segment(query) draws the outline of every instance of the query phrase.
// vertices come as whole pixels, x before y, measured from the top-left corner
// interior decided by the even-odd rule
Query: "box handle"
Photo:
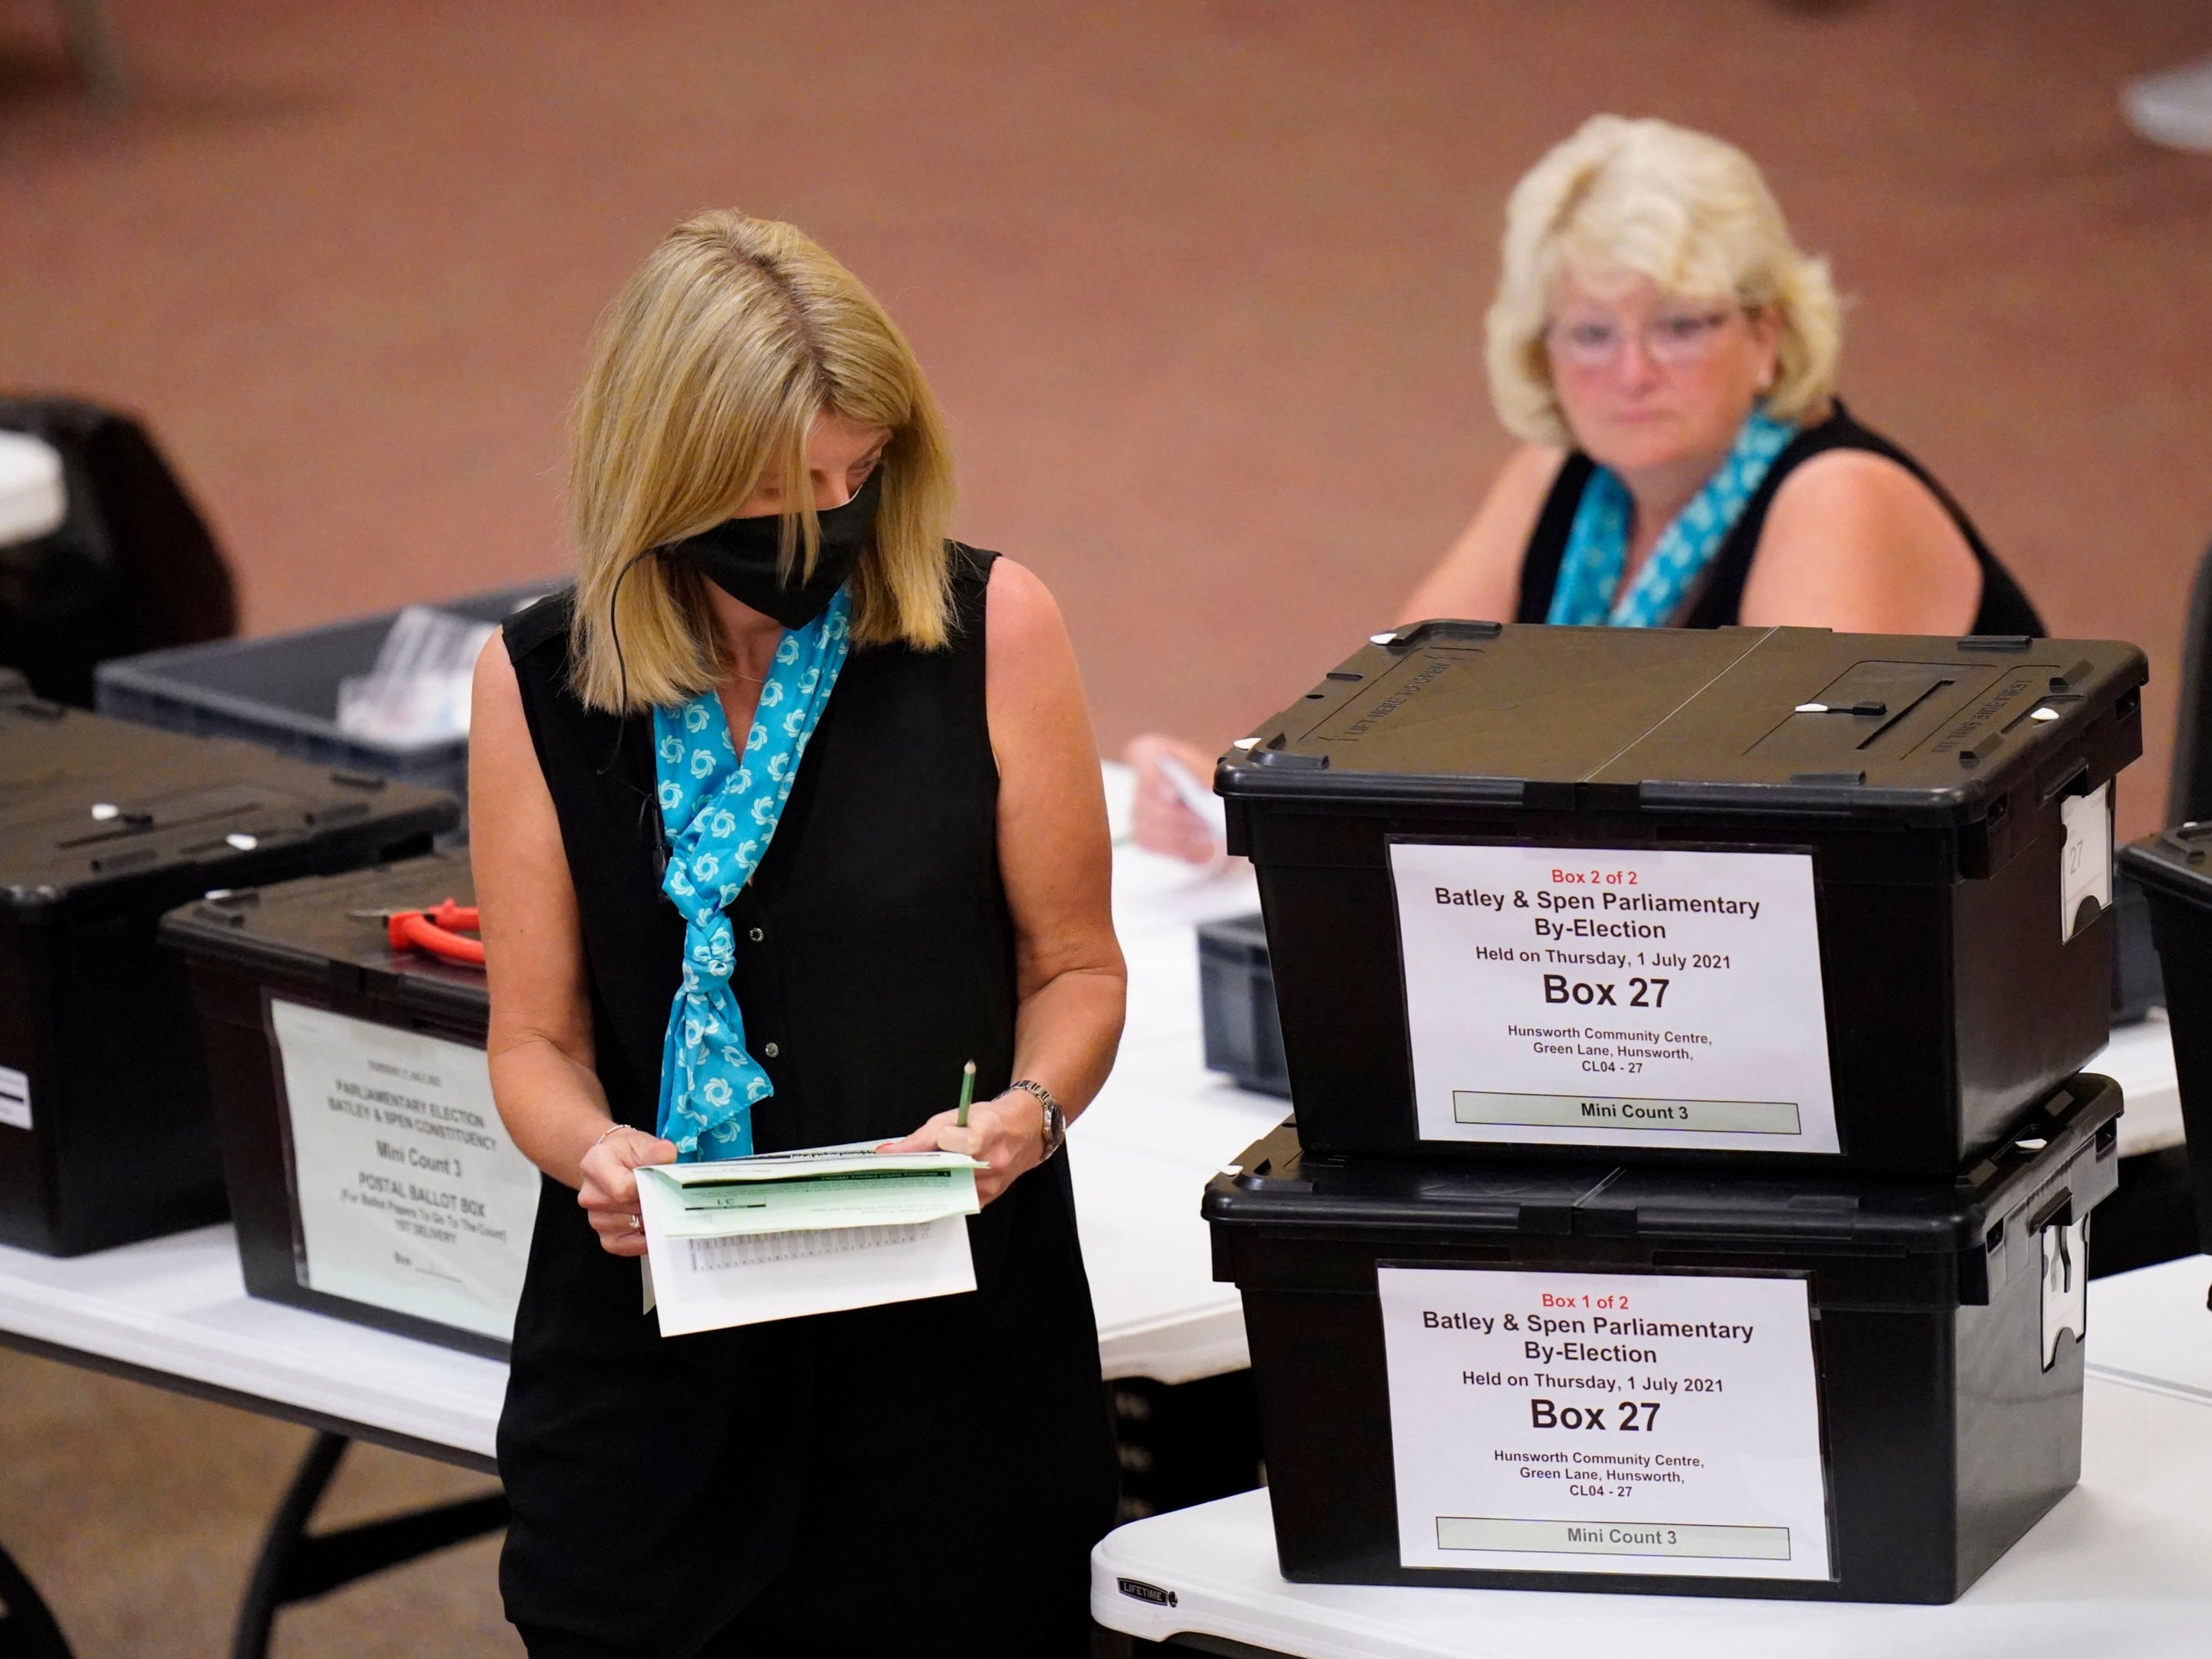
[[[2085,759],[2069,770],[2055,782],[2045,786],[2041,792],[2041,803],[2045,805],[2060,797],[2089,793],[2089,764]]]
[[[2070,1331],[2078,1345],[2086,1340],[2087,1215],[2075,1220],[2057,1221],[2037,1231],[2041,1254],[2041,1305],[2042,1369],[2046,1371],[2054,1365],[2060,1336]]]
[[[1443,618],[1426,620],[1386,633],[1371,635],[1370,642],[1394,649],[1404,649],[1435,638],[1474,639],[1492,639],[1501,635],[1503,625],[1494,621]]]

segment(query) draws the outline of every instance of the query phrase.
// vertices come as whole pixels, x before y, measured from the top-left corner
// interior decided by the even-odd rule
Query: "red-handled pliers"
[[[481,967],[485,963],[485,951],[480,939],[463,936],[479,928],[479,912],[475,906],[461,906],[450,897],[433,908],[391,911],[359,911],[349,913],[356,918],[384,921],[392,950],[417,949],[447,962]]]

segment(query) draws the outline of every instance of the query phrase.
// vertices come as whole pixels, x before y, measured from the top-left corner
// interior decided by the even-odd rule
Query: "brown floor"
[[[79,1659],[202,1659],[227,1652],[240,1599],[272,1512],[310,1439],[308,1431],[20,1354],[0,1352],[0,1540],[52,1607]],[[410,1659],[520,1656],[523,1650],[501,1613],[494,1580],[498,1541],[488,1538],[370,1580],[281,1614],[271,1650],[277,1659]],[[355,1523],[489,1490],[486,1477],[379,1448],[355,1446],[318,1515],[318,1528]]]
[[[88,114],[59,81],[46,6],[0,7],[0,383],[73,389],[148,410],[228,540],[258,632],[491,586],[556,568],[560,416],[596,309],[662,228],[697,207],[731,204],[800,221],[876,285],[912,333],[955,417],[965,477],[964,534],[1033,562],[1066,605],[1108,742],[1155,724],[1221,737],[1290,697],[1378,620],[1462,520],[1506,444],[1486,410],[1477,353],[1504,191],[1542,149],[1595,109],[1660,113],[1714,128],[1762,159],[1805,241],[1832,254],[1854,308],[1844,387],[1860,413],[1913,447],[1952,484],[2063,631],[2137,638],[2152,652],[2151,759],[2127,783],[2123,829],[2141,834],[2159,815],[2182,599],[2212,514],[2212,161],[2140,145],[2116,114],[2123,79],[2212,48],[2212,17],[2194,0],[1760,3],[1757,0],[1122,0],[1112,4],[974,0],[112,0],[141,92],[119,118]],[[0,1534],[50,1578],[87,1655],[210,1651],[260,1511],[279,1486],[300,1433],[0,1356]],[[482,1547],[299,1615],[288,1650],[392,1653],[449,1612],[469,1632],[436,1651],[502,1651]],[[365,1504],[446,1477],[381,1457],[353,1484]]]

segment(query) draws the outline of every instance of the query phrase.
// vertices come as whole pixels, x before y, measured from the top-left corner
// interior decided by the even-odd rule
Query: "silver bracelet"
[[[605,1139],[617,1131],[631,1127],[618,1121],[611,1124],[593,1143],[594,1148],[604,1143]]]
[[[1059,1152],[1066,1140],[1066,1125],[1065,1115],[1056,1098],[1045,1085],[1030,1079],[1018,1079],[1008,1085],[1008,1093],[1017,1089],[1031,1093],[1039,1102],[1042,1109],[1040,1133],[1042,1143],[1042,1161],[1048,1161]]]
[[[1040,1083],[1029,1079],[1017,1079],[1007,1085],[1008,1093],[1018,1089],[1030,1092],[1045,1107],[1048,1114],[1060,1109],[1059,1103],[1048,1088]]]

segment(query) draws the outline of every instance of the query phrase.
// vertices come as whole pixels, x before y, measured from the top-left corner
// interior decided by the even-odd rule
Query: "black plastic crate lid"
[[[444,1015],[465,1025],[488,1019],[489,1000],[483,970],[412,951],[394,951],[382,919],[365,914],[432,908],[448,898],[465,906],[475,903],[471,866],[465,851],[453,851],[356,871],[220,893],[179,908],[162,919],[162,942],[190,956],[217,960],[273,981],[345,982],[365,993]]]
[[[0,911],[50,911],[101,892],[149,882],[213,888],[286,847],[372,826],[394,842],[437,833],[458,821],[459,803],[440,792],[315,768],[247,744],[198,738],[130,724],[27,697],[0,698]]]
[[[2121,848],[2118,857],[2124,868],[2148,889],[2212,908],[2212,822],[2186,823],[2154,835]]]
[[[1288,1124],[1242,1153],[1234,1176],[1224,1171],[1208,1184],[1201,1209],[1218,1229],[1446,1235],[1465,1242],[1574,1235],[1684,1243],[1802,1247],[1892,1255],[1982,1250],[1990,1227],[2033,1200],[2094,1147],[2123,1110],[2120,1088],[2108,1079],[2086,1073],[2071,1079],[2024,1120],[2011,1142],[1950,1183],[1896,1177],[1751,1174],[1600,1163],[1452,1164],[1370,1160],[1307,1160]]]
[[[1645,629],[1430,622],[1375,637],[1310,693],[1222,758],[1216,787],[1231,799],[1482,800],[1533,806],[1692,807],[1780,812],[1877,806],[1934,822],[1973,822],[2024,774],[2063,788],[2099,724],[2133,715],[2148,665],[2136,647],[2113,641],[1845,635],[1817,629]],[[2107,758],[2105,777],[2134,754]]]
[[[175,734],[110,719],[35,696],[20,681],[14,688],[0,682],[0,849],[12,846],[11,832],[21,820],[56,811],[56,803],[74,801],[70,786],[142,769],[156,769],[204,753],[204,747]],[[0,865],[11,861],[8,851],[0,850]]]

